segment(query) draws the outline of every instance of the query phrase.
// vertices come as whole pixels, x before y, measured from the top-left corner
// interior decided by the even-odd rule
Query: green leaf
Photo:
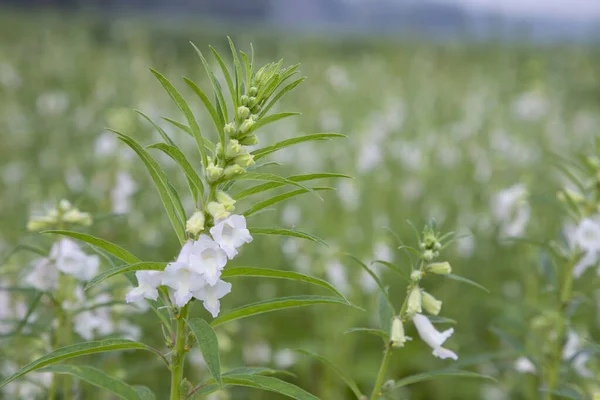
[[[244,190],[233,196],[236,200],[240,200],[246,197],[286,185],[287,183],[273,181],[268,183],[261,184]],[[308,180],[331,178],[347,178],[352,179],[352,177],[343,174],[331,173],[314,173],[316,174],[311,174],[292,176],[285,178],[289,181],[296,182],[310,181]]]
[[[356,332],[360,332],[369,334],[381,337],[384,341],[386,344],[389,340],[389,334],[381,330],[369,328],[352,328],[343,333],[346,334]]]
[[[119,135],[120,139],[134,150],[144,163],[158,191],[164,207],[171,222],[173,228],[181,243],[185,243],[185,227],[184,229],[185,216],[178,215],[175,203],[177,199],[173,198],[173,193],[169,187],[166,175],[157,162],[151,156],[139,143],[129,136],[114,130],[108,129]]]
[[[255,131],[269,124],[280,120],[287,117],[301,115],[301,113],[297,112],[283,112],[279,113],[268,115],[270,116],[265,116],[257,120],[255,124],[250,128],[247,134],[250,134]]]
[[[468,371],[458,370],[446,369],[437,371],[424,373],[410,376],[396,381],[393,388],[396,389],[416,383],[430,380],[442,377],[460,377],[467,378],[484,379],[493,381],[497,381],[493,377],[472,372]]]
[[[341,134],[333,133],[317,133],[315,134],[305,135],[281,141],[269,146],[262,148],[256,150],[251,153],[254,157],[255,161],[260,159],[265,156],[272,153],[284,148],[297,144],[309,141],[313,141],[328,140],[332,138],[346,138],[347,136]]]
[[[364,398],[363,395],[355,381],[342,370],[334,364],[328,359],[323,356],[316,354],[306,350],[298,349],[294,351],[310,356],[318,360],[327,366],[335,372],[346,384],[352,391],[356,397],[359,400]]]
[[[212,376],[216,381],[221,388],[222,386],[221,374],[220,367],[220,361],[218,343],[217,337],[212,327],[202,318],[196,318],[186,321],[187,325],[189,326],[195,337],[207,366]]]
[[[259,117],[264,116],[276,103],[278,101],[286,94],[297,86],[307,78],[302,77],[285,86],[283,89],[278,92],[260,112]]]
[[[447,323],[456,325],[457,323],[457,321],[453,319],[445,317],[439,316],[428,315],[427,317],[431,322],[433,324],[443,323]]]
[[[183,78],[187,85],[196,93],[203,103],[209,114],[213,120],[219,136],[220,141],[225,145],[224,121],[221,120],[220,116],[204,92],[192,81],[186,78]]]
[[[346,302],[345,300],[337,297],[323,296],[305,295],[303,296],[293,296],[273,299],[243,306],[220,315],[212,321],[211,326],[215,327],[224,323],[260,314],[284,309],[307,306],[317,304],[340,304],[355,307]]]
[[[242,71],[241,66],[236,49],[233,42],[230,37],[227,37],[230,47],[234,63],[235,74],[236,78],[236,91],[238,100],[242,94],[242,87],[243,83],[242,76]]]
[[[266,228],[248,228],[250,232],[254,235],[271,235],[288,236],[295,237],[308,240],[324,245],[328,247],[329,245],[322,239],[314,235],[305,232],[289,229],[264,227]]]
[[[251,79],[253,71],[252,63],[248,58],[248,56],[242,51],[240,51],[240,56],[242,60],[243,66],[244,64],[244,69],[246,73],[246,83],[249,87],[251,84]]]
[[[136,263],[141,261],[139,258],[123,248],[113,243],[100,238],[83,233],[63,230],[47,230],[40,233],[44,233],[57,234],[74,238],[80,240],[105,251],[119,259],[129,263]]]
[[[386,298],[382,293],[379,293],[378,298],[378,310],[379,322],[381,330],[385,332],[390,332],[391,328],[392,320],[394,316],[394,309],[390,307],[389,303]]]
[[[178,147],[161,143],[157,143],[148,147],[155,148],[162,151],[178,163],[185,173],[189,185],[196,204],[198,203],[198,195],[202,198],[202,202],[204,202],[204,186],[200,178],[184,155]]]
[[[202,163],[205,168],[208,164],[206,152],[204,148],[204,141],[198,124],[189,106],[185,100],[173,85],[161,74],[153,69],[149,69],[156,77],[178,107],[184,114],[187,120],[193,136],[195,140],[202,159]]]
[[[223,270],[221,277],[223,278],[240,277],[252,277],[271,278],[292,280],[305,282],[325,288],[331,291],[340,297],[346,299],[343,295],[330,284],[324,280],[296,272],[262,268],[244,267],[237,268],[230,268]]]
[[[124,273],[142,270],[163,270],[167,264],[166,262],[137,262],[139,263],[130,264],[108,270],[100,274],[95,277],[86,285],[85,290],[105,280],[110,278]]]
[[[247,172],[242,174],[234,176],[229,180],[236,181],[242,181],[246,180],[255,181],[263,181],[279,183],[283,185],[290,185],[298,187],[305,190],[309,191],[314,194],[320,199],[322,200],[316,193],[314,190],[307,187],[301,184],[283,177],[274,174],[266,173]]]
[[[364,263],[359,259],[351,254],[347,253],[341,253],[344,255],[352,259],[362,267],[375,281],[381,292],[385,298],[389,305],[394,315],[395,314],[395,310],[392,302],[390,298],[388,293],[379,277]]]
[[[251,387],[273,392],[298,400],[319,400],[317,397],[292,384],[274,377],[259,375],[234,375],[227,377],[223,377],[223,382],[230,385]]]
[[[221,113],[220,116],[222,117],[223,125],[229,120],[227,106],[219,83],[213,72],[211,70],[206,60],[198,48],[192,43],[191,43],[202,62],[209,79],[211,82],[215,96],[216,96],[218,109]]]
[[[230,74],[222,58],[219,54],[213,47],[209,45],[209,47],[215,58],[219,64],[226,81],[232,100],[233,107],[237,109],[238,105],[239,97],[236,92],[236,88],[235,88]],[[204,60],[203,62],[206,68],[207,63]]]
[[[475,287],[485,292],[490,293],[490,291],[486,288],[478,283],[464,277],[453,274],[448,274],[443,276],[446,277],[446,278],[457,281],[465,283]]]
[[[574,389],[570,388],[561,388],[556,390],[552,390],[541,388],[543,389],[539,389],[539,392],[544,393],[549,393],[560,398],[563,398],[575,400],[583,400],[587,398],[578,393]]]
[[[255,213],[272,205],[296,196],[302,194],[309,192],[305,189],[297,189],[299,190],[292,191],[278,195],[272,197],[263,201],[256,203],[251,207],[247,210],[243,212],[243,215],[247,217]],[[333,188],[327,187],[315,187],[310,189],[314,191],[334,190]]]
[[[383,260],[376,260],[371,263],[378,263],[387,267],[398,274],[405,280],[408,282],[412,282],[409,276],[397,266],[387,261]]]
[[[140,399],[141,400],[155,400],[156,398],[155,394],[148,387],[139,385],[134,385],[136,386],[133,386],[137,393]]]
[[[222,376],[239,375],[268,375],[283,374],[293,377],[296,375],[288,371],[272,369],[273,368],[261,367],[237,367],[239,368],[234,368],[223,373]]]
[[[161,117],[162,119],[188,134],[190,137],[194,138],[194,136],[192,130],[186,125],[170,118],[166,117]],[[209,140],[205,138],[202,138],[204,145],[205,148],[212,152],[214,152],[215,148],[215,145]]]
[[[60,348],[26,365],[9,377],[0,383],[0,388],[28,373],[57,362],[80,356],[111,351],[124,350],[144,350],[156,352],[154,350],[142,343],[129,340],[119,339],[107,339],[109,340],[87,342],[75,344]]]
[[[175,144],[163,129],[159,126],[148,116],[141,111],[139,110],[133,110],[136,112],[141,116],[147,120],[159,133],[164,140],[169,144],[173,146],[175,146]]]
[[[111,392],[121,399],[130,400],[142,400],[135,388],[127,384],[120,380],[115,378],[96,368],[89,366],[81,366],[62,364],[45,367],[39,372],[49,372],[57,374],[63,374],[70,375],[93,385]]]

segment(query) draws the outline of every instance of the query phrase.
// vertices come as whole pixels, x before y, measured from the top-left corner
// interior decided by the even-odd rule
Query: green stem
[[[560,292],[558,308],[558,318],[556,330],[556,337],[549,365],[546,383],[548,391],[553,391],[557,388],[564,341],[565,341],[566,319],[565,313],[571,298],[573,282],[573,269],[576,263],[576,259],[569,262],[565,271],[564,280]],[[545,399],[551,400],[553,395],[546,391]]]
[[[370,400],[377,400],[381,394],[380,392],[383,384],[389,361],[392,351],[392,347],[387,344],[382,361],[379,370],[373,391],[371,395]]]
[[[181,400],[181,385],[183,380],[184,364],[186,348],[185,349],[187,335],[185,318],[186,320],[188,313],[188,304],[181,309],[181,310],[177,318],[177,326],[175,343],[175,347],[172,354],[170,367],[171,371],[171,385],[170,400]]]

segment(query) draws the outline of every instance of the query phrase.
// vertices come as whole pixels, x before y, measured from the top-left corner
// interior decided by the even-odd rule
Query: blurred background
[[[590,148],[597,131],[600,102],[600,3],[593,0],[404,0],[102,0],[1,0],[0,11],[0,254],[9,254],[16,245],[25,243],[49,247],[50,239],[26,233],[26,220],[65,197],[97,218],[89,233],[116,242],[148,260],[171,260],[179,248],[144,165],[104,127],[125,131],[147,146],[161,138],[131,110],[139,108],[159,123],[191,155],[194,150],[187,136],[159,117],[184,120],[148,69],[155,68],[172,81],[198,110],[202,109],[179,78],[185,75],[207,89],[209,82],[189,40],[207,54],[210,43],[228,60],[227,34],[246,53],[253,43],[258,65],[283,59],[286,66],[298,63],[307,80],[284,99],[278,110],[302,112],[302,116],[269,125],[259,137],[263,145],[303,133],[340,132],[348,139],[311,143],[272,155],[288,175],[322,171],[350,174],[356,179],[324,182],[338,190],[323,195],[324,203],[312,196],[300,197],[249,220],[249,225],[294,227],[321,236],[331,244],[330,249],[294,239],[260,237],[235,260],[237,265],[296,270],[325,278],[369,312],[320,306],[262,315],[219,329],[223,366],[263,365],[289,369],[298,376],[290,380],[323,399],[350,399],[352,395],[330,370],[291,350],[302,347],[323,354],[347,369],[365,392],[369,390],[381,358],[380,339],[343,333],[354,326],[376,326],[377,289],[370,277],[335,251],[349,251],[366,262],[380,258],[408,268],[409,262],[388,227],[409,245],[418,245],[408,219],[418,228],[433,219],[441,230],[467,234],[442,254],[456,272],[489,288],[489,294],[458,282],[433,279],[424,286],[444,303],[443,315],[458,322],[448,346],[460,354],[459,362],[438,360],[419,340],[409,344],[390,366],[390,378],[457,366],[494,376],[499,382],[445,379],[409,386],[390,399],[536,399],[536,377],[514,368],[516,358],[527,350],[528,319],[538,311],[539,294],[550,282],[539,276],[548,262],[537,248],[503,241],[507,236],[529,236],[541,241],[558,237],[564,220],[554,193],[565,184],[551,164],[553,151],[567,157]],[[164,398],[166,380],[160,363],[149,363],[146,355],[124,355],[89,360],[135,383],[147,385]],[[319,291],[292,283],[236,279],[232,293],[223,300],[222,310],[273,297]],[[600,325],[596,271],[589,271],[589,279],[578,281],[579,291],[596,294],[581,312],[589,322],[580,328],[597,339]],[[164,346],[153,313],[131,315],[134,333],[158,347]],[[20,254],[7,261],[0,282],[20,282],[34,256]],[[219,394],[219,399],[279,399],[277,395],[247,390]],[[383,269],[377,270],[399,304],[403,298],[403,283]],[[16,294],[5,300],[4,320],[19,318],[18,303],[27,301],[27,295]],[[174,163],[155,154],[179,189],[187,184]],[[192,354],[188,370],[199,382],[206,373],[200,356]],[[16,363],[22,364],[34,357],[34,346],[23,346]],[[201,127],[213,124],[207,115],[199,113]],[[89,398],[109,399],[89,388]],[[122,299],[125,281],[114,297]],[[587,365],[598,370],[597,359]],[[191,211],[191,198],[183,199]]]

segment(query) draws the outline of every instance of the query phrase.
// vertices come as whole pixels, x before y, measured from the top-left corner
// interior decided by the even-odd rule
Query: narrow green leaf
[[[329,245],[321,238],[311,234],[304,232],[290,229],[278,228],[274,227],[274,228],[267,227],[261,228],[253,227],[255,228],[248,228],[250,232],[254,235],[271,235],[288,236],[295,237],[312,241],[329,247]]]
[[[251,207],[247,210],[242,213],[245,217],[247,217],[257,212],[270,206],[288,199],[308,192],[308,190],[302,189],[297,189],[299,190],[292,191],[278,195],[272,197],[263,201],[256,203]],[[314,191],[334,190],[333,188],[327,187],[315,187],[310,189]]]
[[[579,400],[590,399],[585,397],[584,397],[579,393],[577,393],[574,389],[570,388],[561,388],[556,390],[552,390],[541,388],[538,392],[545,393],[549,393],[560,398],[564,398],[574,400]]]
[[[493,377],[472,372],[468,371],[445,369],[447,370],[442,370],[424,373],[410,376],[396,381],[393,388],[396,389],[416,383],[430,380],[442,377],[457,377],[470,378],[483,379],[487,380],[496,381]]]
[[[273,97],[260,112],[259,117],[263,117],[283,96],[292,90],[307,78],[302,77],[288,84]]]
[[[260,314],[284,309],[307,306],[317,304],[335,304],[350,305],[343,299],[337,297],[323,296],[305,295],[303,296],[293,296],[273,299],[255,303],[240,307],[220,315],[212,321],[211,326],[215,327],[224,323]]]
[[[164,76],[154,69],[149,69],[156,77],[172,99],[184,114],[187,120],[195,140],[202,159],[203,166],[206,167],[208,163],[206,152],[204,148],[204,141],[198,124],[189,106],[185,100],[173,85]]]
[[[265,116],[257,120],[255,124],[251,127],[247,134],[249,134],[267,125],[288,117],[293,116],[302,115],[298,112],[281,112],[283,113],[278,113]]]
[[[194,135],[192,130],[186,125],[170,118],[168,117],[161,117],[161,119],[166,120],[164,121],[168,122],[189,135],[190,137],[194,138]],[[214,152],[215,148],[215,146],[210,140],[206,138],[202,138],[203,143],[205,148],[212,152]]]
[[[379,277],[364,263],[359,259],[351,254],[347,253],[341,253],[344,255],[352,259],[362,267],[375,281],[381,292],[385,298],[394,314],[395,314],[395,310],[392,302],[390,298],[388,293]]]
[[[41,299],[44,294],[45,293],[39,292],[35,294],[33,299],[30,303],[28,307],[27,311],[23,317],[22,317],[12,333],[12,335],[20,335],[22,330],[27,324],[29,319],[35,310]]]
[[[346,138],[347,136],[341,134],[333,133],[316,133],[297,137],[281,141],[269,146],[262,148],[256,150],[251,153],[254,157],[255,161],[267,155],[277,151],[286,147],[305,142],[312,141],[328,140],[334,138]]]
[[[266,173],[246,172],[246,173],[232,177],[230,180],[239,181],[243,181],[247,180],[252,181],[263,181],[279,183],[283,185],[290,185],[295,186],[308,191],[316,195],[319,199],[323,200],[316,193],[315,191],[299,183],[277,175],[273,174]]]
[[[42,233],[56,234],[71,237],[80,240],[105,251],[119,259],[129,263],[136,263],[141,261],[140,259],[125,249],[113,243],[100,238],[83,233],[63,230],[50,230],[41,232]]]
[[[141,111],[139,110],[133,110],[136,112],[141,116],[147,120],[158,132],[165,141],[169,144],[173,146],[175,146],[175,144],[172,140],[163,129],[159,126],[148,116]]]
[[[274,182],[270,182],[251,187],[240,192],[233,197],[237,200],[240,200],[249,196],[263,192],[268,190],[273,189],[286,185],[288,183]],[[318,179],[335,178],[347,178],[352,179],[352,177],[343,174],[331,173],[314,173],[316,174],[311,174],[292,176],[285,178],[288,180],[294,182],[300,182]]]
[[[392,319],[394,316],[394,309],[390,307],[390,305],[383,293],[379,293],[378,298],[378,310],[379,322],[381,330],[385,332],[390,332],[391,330]]]
[[[233,375],[270,375],[281,374],[290,376],[295,377],[296,375],[291,372],[284,370],[280,370],[264,367],[238,367],[227,371],[222,374],[223,377]]]
[[[376,260],[371,263],[378,263],[387,267],[392,270],[398,274],[405,280],[408,282],[411,282],[410,278],[407,274],[394,264],[384,260]]]
[[[223,126],[229,119],[228,115],[227,106],[220,85],[216,77],[210,68],[206,60],[198,48],[192,43],[191,43],[200,59],[203,65],[213,88],[213,91],[216,97],[217,106],[220,113],[221,120],[223,121]]]
[[[234,108],[236,108],[239,106],[238,101],[239,101],[239,97],[236,92],[236,88],[235,88],[230,74],[222,58],[219,54],[213,47],[209,45],[209,47],[215,58],[219,64],[226,81],[230,94]]]
[[[62,364],[54,365],[44,368],[39,372],[49,372],[57,374],[63,374],[70,375],[97,387],[104,389],[112,393],[118,397],[125,400],[142,400],[135,388],[118,379],[113,377],[98,369],[90,366],[81,366]]]
[[[244,64],[244,69],[246,73],[246,83],[248,86],[248,90],[251,83],[251,79],[253,71],[252,62],[249,60],[247,55],[242,51],[240,51],[240,56],[242,60],[243,66]]]
[[[157,149],[165,153],[180,165],[186,176],[191,191],[197,205],[199,195],[204,203],[204,186],[200,178],[184,155],[178,147],[165,144],[166,143],[158,143],[148,147]]]
[[[195,337],[207,366],[212,376],[216,381],[221,388],[222,386],[221,374],[220,367],[220,361],[218,343],[217,337],[212,327],[202,318],[196,318],[186,321],[187,325],[189,326]]]
[[[85,290],[105,280],[110,278],[124,273],[129,272],[144,270],[164,270],[167,264],[166,262],[139,262],[115,268],[106,271],[100,274],[95,277],[86,285]]]
[[[236,49],[233,42],[230,37],[227,37],[230,47],[234,63],[235,74],[236,78],[236,91],[238,100],[242,94],[242,87],[243,83],[241,66]]]
[[[369,328],[354,328],[347,330],[344,334],[352,333],[354,332],[358,332],[365,333],[381,337],[384,341],[386,344],[389,340],[389,334],[381,330]]]
[[[346,299],[341,293],[330,284],[324,280],[296,272],[262,268],[244,267],[239,267],[237,268],[228,268],[223,271],[221,277],[223,278],[240,277],[256,277],[282,279],[300,281],[308,283],[328,289],[340,297]]]
[[[120,139],[135,151],[144,163],[158,191],[164,207],[171,222],[173,228],[181,243],[185,242],[185,227],[184,229],[185,216],[178,215],[176,205],[176,201],[171,190],[168,185],[168,181],[166,175],[160,166],[151,156],[139,143],[129,136],[114,130],[108,129],[119,135]]]
[[[446,323],[457,325],[457,321],[453,319],[445,317],[439,316],[428,315],[427,318],[433,323],[431,324]]]
[[[255,375],[233,375],[228,377],[223,377],[223,382],[230,385],[251,387],[273,392],[298,400],[319,400],[318,398],[302,389],[292,384],[271,376]]]
[[[360,400],[364,398],[364,396],[358,387],[355,381],[342,370],[325,357],[309,351],[301,349],[297,349],[296,351],[303,354],[310,356],[316,359],[327,366],[335,372],[346,384],[352,391],[356,397],[356,398]]]
[[[203,103],[213,121],[218,133],[220,141],[225,145],[225,137],[224,128],[225,122],[221,120],[220,116],[206,95],[195,83],[188,79],[184,77],[183,79],[190,88],[196,93]]]
[[[155,394],[152,391],[152,390],[145,386],[138,385],[134,385],[136,386],[133,386],[137,393],[140,399],[141,400],[155,400],[156,398]]]
[[[0,383],[0,388],[28,373],[39,369],[54,363],[79,356],[118,350],[141,350],[154,351],[143,343],[121,339],[110,339],[106,340],[80,343],[60,348],[26,365],[9,377]]]
[[[465,283],[475,287],[485,292],[490,293],[490,291],[486,288],[478,283],[464,277],[453,274],[449,274],[443,276],[446,277],[446,278],[457,281]]]

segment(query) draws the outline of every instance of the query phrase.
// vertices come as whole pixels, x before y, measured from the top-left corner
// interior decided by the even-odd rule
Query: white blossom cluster
[[[210,230],[210,234],[200,234],[197,240],[188,240],[183,246],[176,260],[168,264],[164,271],[150,270],[136,271],[138,287],[133,288],[126,296],[126,302],[136,302],[145,299],[156,300],[159,294],[158,289],[160,285],[167,287],[172,302],[179,308],[183,307],[193,298],[202,301],[205,308],[215,317],[220,313],[220,299],[231,291],[231,284],[220,279],[221,273],[227,262],[235,257],[238,253],[238,248],[244,244],[252,241],[252,237],[246,226],[246,219],[240,215],[231,215],[218,221]]]

